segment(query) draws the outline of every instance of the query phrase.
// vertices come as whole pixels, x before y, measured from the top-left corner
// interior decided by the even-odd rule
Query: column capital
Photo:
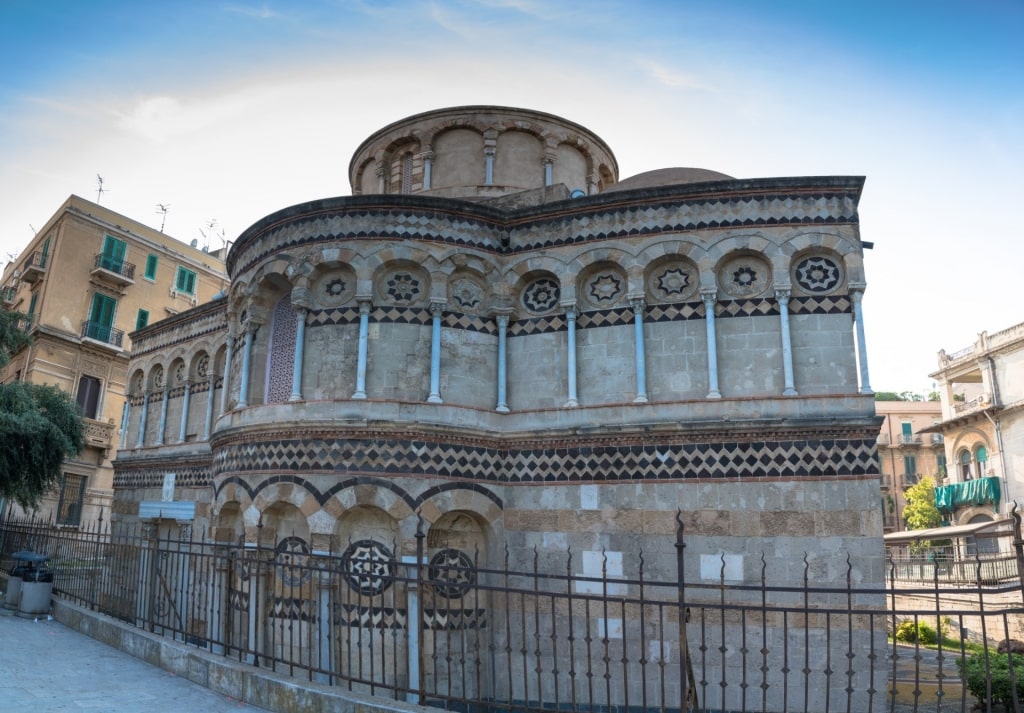
[[[717,301],[717,289],[709,289],[705,290],[701,290],[700,295],[702,302],[706,305],[714,305]]]
[[[291,303],[293,308],[309,310],[312,304],[312,293],[310,289],[305,287],[293,287],[291,294]]]
[[[560,304],[566,315],[573,319],[575,319],[578,313],[578,305],[575,300],[562,302]]]
[[[642,315],[642,311],[647,307],[646,299],[643,297],[634,297],[629,299],[629,303],[635,314]]]
[[[495,323],[501,328],[505,330],[508,326],[510,321],[510,314],[506,312],[494,314]]]
[[[435,317],[442,316],[446,308],[447,302],[438,300],[431,300],[429,307],[430,314]]]
[[[788,304],[791,297],[791,290],[788,288],[781,288],[775,290],[775,294],[777,301],[781,304]]]
[[[371,298],[361,298],[357,297],[359,315],[368,315],[373,307]]]

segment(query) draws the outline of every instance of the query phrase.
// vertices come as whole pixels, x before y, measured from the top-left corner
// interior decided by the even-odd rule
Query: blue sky
[[[95,201],[98,173],[104,177],[103,205],[158,228],[157,203],[170,204],[165,230],[181,240],[230,239],[267,213],[304,200],[348,193],[347,164],[353,150],[371,131],[409,114],[456,104],[502,104],[544,110],[583,124],[603,137],[617,155],[622,177],[667,165],[700,166],[740,177],[795,175],[867,175],[861,210],[863,238],[876,244],[866,258],[869,287],[865,299],[872,384],[877,390],[927,390],[938,350],[967,347],[981,330],[996,331],[1024,320],[1017,289],[1022,231],[1012,212],[1024,193],[1024,0],[820,2],[816,1],[458,0],[175,1],[160,2],[0,0],[0,197],[0,260],[23,247],[71,192]]]

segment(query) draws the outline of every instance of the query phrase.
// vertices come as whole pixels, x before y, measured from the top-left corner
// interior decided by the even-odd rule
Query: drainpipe
[[[1004,458],[1003,440],[1001,426],[1001,419],[993,419],[986,409],[983,413],[993,426],[996,434],[996,444],[999,452],[1000,472],[1000,478],[1002,491],[1002,495],[1004,502],[1009,501],[1009,495],[1007,484],[1006,464]],[[990,355],[987,359],[991,381],[993,406],[999,406],[1001,402],[994,361]]]

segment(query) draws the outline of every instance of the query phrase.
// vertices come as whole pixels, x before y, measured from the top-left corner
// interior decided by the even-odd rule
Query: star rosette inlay
[[[555,281],[548,278],[540,278],[527,287],[523,295],[523,305],[532,312],[541,313],[551,310],[557,305],[560,294],[559,286]]]
[[[795,269],[797,283],[806,291],[818,293],[833,290],[840,282],[840,271],[838,265],[825,257],[810,257],[800,262]]]
[[[613,274],[602,274],[591,281],[589,293],[591,297],[595,302],[602,303],[611,303],[622,293],[622,285],[620,280]]]
[[[420,282],[411,273],[396,273],[387,280],[387,292],[396,302],[403,303],[413,302],[421,292]]]

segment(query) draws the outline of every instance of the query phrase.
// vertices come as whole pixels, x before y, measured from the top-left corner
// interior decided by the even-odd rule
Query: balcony
[[[944,445],[944,438],[943,434],[936,433],[932,433],[930,436],[930,441],[932,445]]]
[[[920,446],[922,441],[921,436],[916,434],[908,434],[900,433],[898,437],[899,444],[903,446]]]
[[[0,296],[5,307],[12,307],[16,301],[17,287],[5,287],[0,289]]]
[[[82,324],[82,330],[81,334],[82,338],[90,341],[114,348],[119,351],[121,350],[124,331],[92,321],[84,321]]]
[[[83,419],[85,427],[83,435],[87,446],[105,451],[109,451],[112,446],[114,427],[113,423],[108,423],[88,418]]]
[[[954,403],[954,413],[955,417],[963,416],[974,412],[979,411],[991,406],[992,402],[991,395],[986,392],[968,401]]]
[[[909,473],[902,476],[902,486],[905,490],[908,487],[918,484],[920,479],[920,475],[916,474],[911,474]]]
[[[134,284],[135,265],[117,259],[102,253],[96,255],[93,268],[90,273],[94,277],[99,278],[111,284],[122,287]]]
[[[39,251],[32,253],[22,268],[22,272],[21,279],[28,283],[33,284],[45,276],[47,264],[47,256]]]
[[[935,505],[942,512],[954,512],[957,508],[970,506],[989,505],[998,507],[1001,495],[998,477],[984,477],[957,483],[935,487]]]
[[[877,444],[881,446],[886,446],[890,445],[890,438],[889,434],[882,433],[878,436],[877,440]]]

